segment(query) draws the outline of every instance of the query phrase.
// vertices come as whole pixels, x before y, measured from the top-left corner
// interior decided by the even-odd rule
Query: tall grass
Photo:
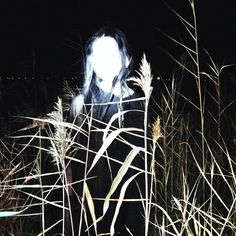
[[[168,82],[163,78],[157,82],[154,78],[152,89],[152,76],[150,66],[143,56],[138,77],[130,79],[143,89],[145,97],[141,99],[145,102],[144,130],[138,130],[132,127],[116,129],[112,126],[112,122],[122,116],[122,112],[114,115],[103,131],[103,142],[92,163],[88,165],[87,161],[83,162],[86,170],[83,179],[77,181],[83,183],[83,190],[82,199],[76,199],[81,203],[80,219],[92,219],[93,225],[87,225],[97,231],[97,223],[102,220],[112,201],[117,201],[116,207],[108,235],[114,235],[115,224],[122,203],[126,201],[125,194],[129,186],[138,175],[145,173],[145,195],[132,201],[142,201],[145,220],[145,235],[174,235],[201,236],[212,235],[223,236],[236,234],[236,167],[235,142],[228,133],[229,128],[235,132],[236,125],[232,114],[228,111],[235,101],[225,101],[221,80],[221,76],[224,71],[232,69],[230,65],[218,66],[208,52],[199,48],[197,24],[194,1],[189,0],[189,6],[192,11],[192,19],[187,20],[176,11],[171,9],[189,34],[192,42],[188,43],[178,41],[167,34],[168,39],[183,49],[187,61],[176,58],[169,53],[170,57],[176,62],[180,69]],[[88,155],[91,150],[76,141],[76,137],[79,132],[86,132],[81,127],[67,121],[68,105],[62,102],[69,103],[74,93],[67,85],[65,92],[69,97],[58,99],[54,110],[44,118],[24,118],[30,124],[16,132],[14,136],[2,138],[0,153],[0,174],[1,180],[0,191],[0,234],[5,235],[52,235],[59,232],[63,235],[67,235],[66,226],[70,225],[71,231],[70,235],[74,235],[72,210],[70,202],[70,195],[76,183],[71,182],[69,170],[71,162],[82,162],[76,155],[78,149],[85,149]],[[88,175],[93,169],[100,158],[105,158],[109,162],[120,162],[106,155],[106,150],[117,138],[132,149],[120,164],[120,168],[111,185],[106,197],[102,199],[103,207],[102,215],[96,215],[94,196],[87,184]],[[145,142],[144,147],[135,146],[125,140],[121,140],[119,135],[124,132],[138,132],[143,135]],[[144,155],[145,167],[142,171],[131,163],[140,152]],[[123,178],[130,168],[136,168],[137,173],[124,182]],[[113,194],[122,182],[120,193],[117,200],[112,198]],[[191,93],[186,93],[182,88],[186,83],[191,84]],[[207,68],[201,60],[202,52],[208,59]],[[57,216],[53,222],[49,222],[54,210]],[[82,236],[82,220],[78,225]],[[154,86],[159,83],[159,92]],[[157,100],[156,93],[161,93]],[[83,208],[86,202],[88,209]],[[153,120],[152,124],[148,124],[149,120]],[[90,126],[89,129],[97,129]]]
[[[207,52],[209,72],[200,70],[202,65],[198,39],[197,24],[194,1],[189,1],[192,12],[193,20],[187,20],[172,9],[172,10],[182,22],[184,27],[189,34],[192,41],[186,43],[179,41],[167,35],[166,36],[178,46],[184,49],[188,59],[187,63],[176,58],[169,54],[181,69],[180,77],[174,75],[170,84],[164,83],[163,95],[157,105],[162,113],[163,143],[159,145],[159,163],[162,163],[157,174],[157,195],[160,200],[153,205],[159,210],[161,217],[157,217],[153,223],[159,231],[156,235],[234,235],[235,233],[235,189],[235,170],[235,145],[229,152],[229,147],[224,139],[227,136],[222,128],[222,117],[230,114],[225,112],[232,103],[227,104],[223,104],[223,98],[221,95],[221,75],[222,71],[230,69],[230,65],[218,66]],[[181,92],[181,87],[186,81],[188,84],[191,79],[191,88],[192,92],[186,95]],[[190,113],[186,112],[185,106],[190,107]],[[211,85],[208,87],[203,84]]]

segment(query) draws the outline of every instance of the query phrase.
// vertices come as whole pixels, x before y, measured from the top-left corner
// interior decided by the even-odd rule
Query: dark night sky
[[[71,66],[82,58],[81,48],[88,37],[104,24],[110,24],[120,28],[126,35],[131,47],[134,57],[138,63],[143,52],[145,52],[155,71],[162,73],[169,69],[169,60],[166,56],[159,48],[163,48],[178,56],[182,51],[162,35],[157,29],[161,29],[162,31],[182,40],[189,40],[185,36],[185,32],[180,22],[161,0],[153,0],[139,1],[135,0],[117,1],[92,1],[70,0],[26,0],[22,1],[16,0],[2,0],[1,5],[0,32],[1,30],[0,45],[0,75],[23,75],[32,71],[32,54],[34,54],[36,59],[36,73],[47,75],[69,75],[80,71],[79,63]],[[198,0],[196,7],[198,22],[200,45],[210,51],[215,59],[220,62],[224,60],[231,63],[236,61],[236,33],[235,0],[218,1],[214,0]],[[187,0],[167,0],[168,4],[175,9],[187,19],[191,16]]]

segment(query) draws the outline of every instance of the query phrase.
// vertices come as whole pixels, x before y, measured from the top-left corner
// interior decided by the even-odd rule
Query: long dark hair
[[[98,81],[96,77],[96,75],[93,70],[93,66],[90,59],[93,52],[92,47],[95,41],[100,38],[104,36],[114,38],[118,45],[119,50],[121,57],[122,63],[122,67],[119,74],[114,78],[113,83],[113,87],[118,81],[121,85],[121,90],[123,94],[128,88],[126,81],[127,78],[131,70],[131,58],[130,54],[128,50],[128,44],[125,36],[122,31],[116,28],[110,27],[103,27],[97,31],[87,42],[85,46],[85,51],[84,76],[84,80],[82,93],[86,97],[88,96],[89,90],[96,96],[97,92],[97,85]]]
[[[82,104],[78,104],[78,102],[89,103],[95,102],[98,103],[106,102],[112,99],[113,94],[112,91],[117,83],[119,83],[121,93],[120,97],[122,98],[124,94],[129,93],[129,88],[127,84],[127,79],[129,75],[132,70],[132,58],[131,58],[126,38],[122,31],[116,28],[107,26],[104,26],[98,30],[92,37],[88,39],[87,43],[85,45],[85,58],[83,66],[84,68],[84,72],[83,85],[80,91],[80,95],[77,96],[77,101],[75,97],[74,106],[78,106],[73,108],[72,109],[73,117],[77,116],[81,113],[83,108]],[[91,60],[93,53],[93,44],[102,37],[110,37],[114,39],[117,43],[119,51],[121,58],[121,69],[118,75],[113,79],[111,93],[105,93],[98,87],[99,79],[94,70],[92,60]],[[82,96],[81,100],[78,96]]]

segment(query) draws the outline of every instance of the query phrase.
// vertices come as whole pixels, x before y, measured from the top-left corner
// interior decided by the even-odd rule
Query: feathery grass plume
[[[51,146],[48,151],[54,159],[54,161],[60,174],[59,178],[61,179],[63,191],[62,194],[62,203],[63,213],[61,221],[62,221],[62,233],[64,236],[66,229],[66,224],[68,224],[67,220],[69,220],[73,231],[72,217],[71,212],[70,197],[69,197],[71,189],[70,190],[71,178],[71,173],[65,170],[70,170],[70,167],[66,164],[65,160],[67,156],[69,151],[72,147],[74,143],[70,128],[66,127],[63,114],[63,108],[62,99],[58,97],[58,100],[55,106],[55,111],[48,114],[49,119],[49,123],[54,126],[54,130],[49,132],[50,142],[51,142]],[[74,235],[73,233],[72,231],[72,235]],[[69,210],[69,212],[66,211]],[[53,185],[52,188],[53,190]]]
[[[73,99],[76,95],[76,93],[71,87],[68,82],[69,81],[65,81],[63,84],[63,104],[65,111],[69,111],[70,106]]]
[[[148,109],[149,101],[153,88],[151,85],[153,77],[151,72],[151,68],[149,63],[147,62],[145,54],[144,54],[141,61],[140,68],[137,72],[139,76],[138,78],[134,77],[128,79],[129,81],[133,81],[135,85],[140,86],[143,91],[145,96],[145,100],[144,125],[144,145],[145,151],[144,155],[145,165],[145,213],[145,236],[149,235],[148,234],[149,229],[149,221],[150,217],[151,205],[149,201],[150,189],[151,184],[148,178],[149,167],[148,166],[148,146],[147,142],[148,136],[147,138],[148,120]]]
[[[153,88],[151,85],[153,77],[151,72],[151,68],[149,63],[148,63],[146,59],[146,55],[144,53],[141,62],[139,71],[137,71],[139,78],[133,77],[132,77],[127,80],[132,81],[133,81],[135,85],[141,87],[144,93],[146,98],[149,98],[153,89]]]
[[[64,120],[63,116],[63,112],[62,99],[58,97],[58,100],[55,106],[55,111],[52,112],[48,114],[49,120],[53,125],[55,129],[52,135],[51,143],[52,147],[49,149],[49,153],[54,157],[54,161],[58,164],[62,164],[64,161],[67,152],[71,146],[71,141],[70,132],[68,132],[68,129],[64,126],[63,125]]]
[[[160,120],[159,116],[154,122],[152,125],[152,134],[153,142],[156,143],[158,139],[164,137],[161,130]]]

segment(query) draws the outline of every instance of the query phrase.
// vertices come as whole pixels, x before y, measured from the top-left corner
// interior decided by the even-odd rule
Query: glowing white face
[[[114,77],[118,75],[122,67],[122,62],[121,57],[117,43],[114,38],[106,36],[103,36],[95,41],[92,48],[92,54],[91,63],[92,61],[94,71],[99,78],[103,80],[103,82],[110,83],[113,81]]]

